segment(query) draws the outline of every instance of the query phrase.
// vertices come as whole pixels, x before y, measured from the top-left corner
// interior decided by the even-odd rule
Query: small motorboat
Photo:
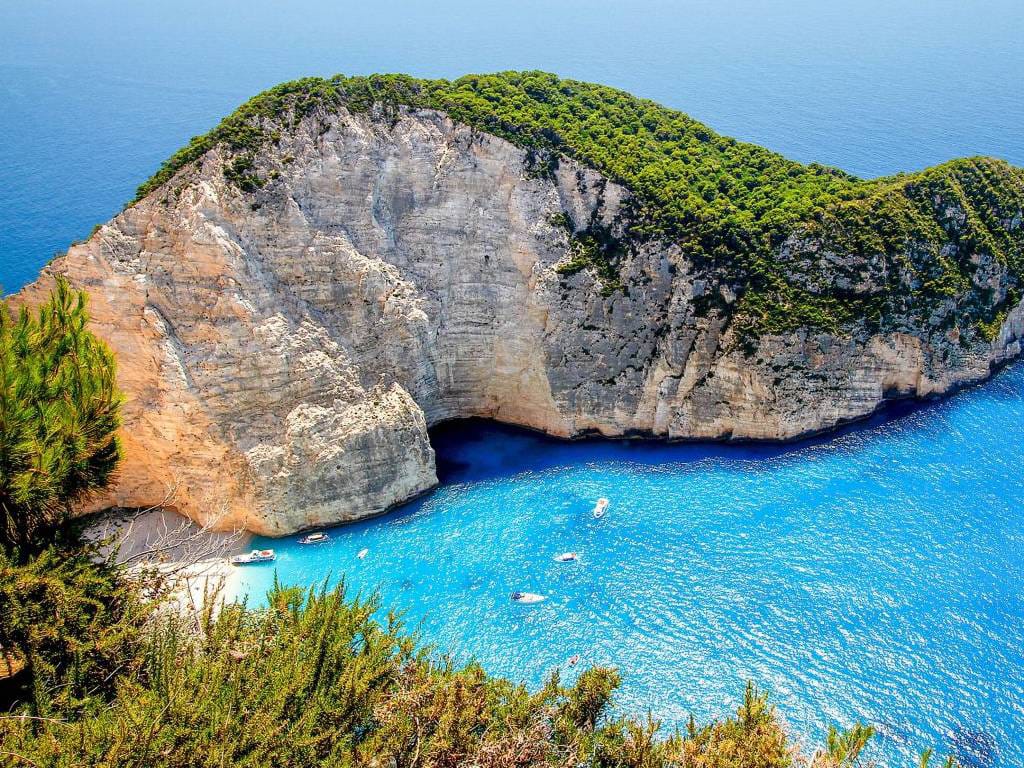
[[[236,555],[230,558],[231,565],[240,565],[253,564],[265,562],[271,562],[276,559],[276,555],[273,549],[267,549],[259,550],[255,549],[248,553]]]
[[[573,654],[567,661],[568,666],[573,667],[579,662],[581,658],[579,654]]]
[[[593,510],[593,517],[599,519],[604,516],[610,503],[608,499],[601,497],[597,502]]]
[[[553,557],[556,562],[566,563],[564,562],[572,562],[577,561],[579,557],[578,553],[572,552],[564,552]]]
[[[368,553],[368,549],[367,548],[363,548],[358,552],[357,557],[357,558],[361,560],[365,558]]]
[[[535,604],[540,603],[546,600],[546,597],[542,595],[534,593],[516,591],[511,593],[511,601],[522,604]]]
[[[313,532],[299,539],[298,543],[301,545],[308,545],[324,543],[330,540],[330,538],[325,532]]]

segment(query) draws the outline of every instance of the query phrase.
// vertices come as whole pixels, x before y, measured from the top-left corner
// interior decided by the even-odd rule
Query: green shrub
[[[610,707],[620,679],[617,670],[599,667],[585,670],[572,686],[563,685],[556,671],[536,693],[502,678],[489,677],[476,663],[461,666],[420,646],[392,614],[378,621],[378,599],[347,598],[343,587],[303,591],[275,586],[263,611],[232,604],[215,613],[210,602],[201,614],[152,613],[146,630],[138,635],[138,611],[125,610],[116,625],[133,629],[119,634],[98,612],[96,592],[63,604],[84,617],[67,632],[79,644],[96,632],[94,642],[122,654],[122,663],[106,679],[117,695],[94,693],[87,700],[53,699],[44,719],[0,718],[0,740],[7,755],[17,755],[25,765],[196,768],[220,766],[415,766],[429,768],[588,765],[604,768],[789,768],[857,768],[872,731],[861,724],[846,732],[833,731],[816,761],[795,761],[796,754],[765,695],[749,685],[735,716],[663,736],[658,721],[617,716]],[[81,653],[49,652],[69,677],[77,674],[74,661]],[[58,581],[70,576],[77,586],[88,569],[79,560],[71,571],[55,570]],[[90,566],[110,594],[123,594],[100,566]],[[103,655],[90,676],[94,679],[114,658]]]
[[[4,302],[0,307],[0,544],[27,555],[46,543],[66,520],[73,505],[106,486],[120,457],[120,447],[117,436],[121,398],[115,382],[115,364],[109,349],[87,329],[86,294],[74,291],[60,278],[50,296],[34,313],[23,308],[16,316]]]
[[[78,714],[112,697],[119,679],[129,679],[138,667],[137,642],[146,611],[135,591],[107,564],[94,561],[92,550],[74,546],[47,548],[25,561],[15,560],[0,547],[0,656],[21,661],[25,672],[19,678],[21,689],[5,698],[20,698],[32,716],[63,716]]]

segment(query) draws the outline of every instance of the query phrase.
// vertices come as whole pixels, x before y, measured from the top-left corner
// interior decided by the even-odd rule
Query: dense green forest
[[[322,110],[378,111],[384,119],[392,119],[400,105],[441,110],[455,119],[529,149],[541,174],[564,156],[593,167],[634,191],[640,206],[628,222],[627,237],[614,248],[579,250],[574,267],[593,266],[602,271],[607,294],[625,288],[615,277],[616,261],[635,244],[652,237],[680,243],[690,259],[716,270],[722,283],[737,287],[741,298],[736,317],[755,333],[810,327],[834,331],[857,323],[883,324],[909,312],[926,317],[943,299],[957,298],[957,321],[987,337],[1005,308],[1018,298],[1017,286],[1024,271],[1024,228],[1019,220],[1024,204],[1024,171],[999,160],[981,157],[958,160],[921,172],[864,182],[834,168],[796,163],[761,147],[722,136],[684,114],[609,87],[562,79],[542,72],[509,72],[454,80],[423,80],[401,75],[312,78],[281,84],[248,101],[207,135],[195,138],[138,189],[139,200],[214,146],[224,145],[234,154],[224,173],[244,191],[256,192],[270,181],[258,168],[257,155],[305,117]],[[978,294],[972,280],[979,252],[1009,266],[1014,289],[1002,298]],[[832,252],[855,257],[857,273],[875,269],[881,277],[858,289],[835,279],[838,267],[823,257]],[[809,241],[813,275],[795,281],[779,250],[787,241],[798,250]]]
[[[790,742],[765,694],[749,684],[738,710],[715,721],[666,733],[654,717],[625,717],[612,706],[621,671],[601,666],[585,670],[569,685],[554,671],[539,691],[489,675],[476,664],[457,664],[437,649],[426,647],[373,597],[347,595],[344,587],[302,590],[275,585],[264,610],[222,603],[210,592],[199,608],[186,607],[159,568],[125,570],[95,544],[86,543],[68,514],[71,504],[108,483],[120,454],[115,435],[120,402],[110,353],[87,329],[86,298],[61,283],[38,312],[14,315],[0,305],[0,453],[6,485],[1,501],[6,531],[0,553],[0,766],[249,767],[352,766],[410,768],[585,766],[613,768],[854,768],[872,765],[866,756],[873,730],[864,724],[829,732],[822,748],[802,751]],[[932,754],[924,753],[918,768],[927,766]]]

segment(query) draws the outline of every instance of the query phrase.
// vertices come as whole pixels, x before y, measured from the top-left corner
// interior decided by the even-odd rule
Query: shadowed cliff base
[[[595,460],[594,449],[606,443],[617,462],[627,458],[640,464],[660,464],[668,460],[687,463],[711,458],[726,461],[739,458],[759,461],[799,454],[807,448],[826,447],[849,435],[858,435],[867,440],[880,439],[883,428],[928,412],[946,398],[935,397],[928,399],[900,397],[886,401],[870,414],[832,429],[783,441],[771,440],[694,440],[685,438],[672,440],[646,435],[624,435],[611,438],[593,434],[567,438],[557,437],[536,429],[480,418],[456,419],[432,426],[429,431],[431,445],[435,449],[438,486],[462,482],[478,482],[506,478],[528,464],[533,472],[575,462],[591,462]],[[515,437],[523,454],[522,462],[503,456],[499,464],[493,465],[477,461],[470,463],[457,458],[465,446],[486,442],[496,436]],[[755,472],[767,468],[753,462],[744,469]],[[961,388],[967,391],[988,382],[978,382]],[[997,370],[1015,365],[1012,361]],[[624,447],[629,454],[621,454]]]

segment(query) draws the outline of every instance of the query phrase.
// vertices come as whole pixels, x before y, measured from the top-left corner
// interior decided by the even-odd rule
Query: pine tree
[[[73,506],[110,483],[121,452],[117,434],[121,397],[115,382],[115,361],[107,346],[89,331],[85,293],[74,290],[60,277],[48,300],[35,313],[23,308],[15,314],[6,302],[0,302],[0,544],[26,557],[46,544],[51,536],[65,524]]]

